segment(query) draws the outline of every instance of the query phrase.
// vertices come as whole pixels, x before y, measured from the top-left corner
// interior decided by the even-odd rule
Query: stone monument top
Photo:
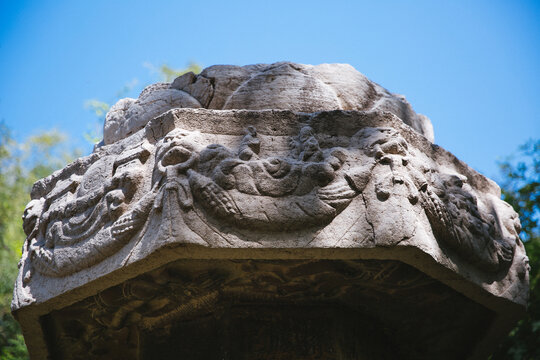
[[[308,113],[333,110],[388,111],[396,115],[404,122],[433,142],[433,128],[428,118],[415,112],[403,96],[391,93],[377,84],[371,81],[348,64],[324,64],[315,66],[285,62],[270,64],[262,64],[243,66],[221,65],[210,66],[197,75],[190,72],[178,77],[171,83],[160,83],[149,86],[141,93],[138,99],[124,98],[113,106],[107,115],[104,128],[104,144],[110,144],[131,134],[142,128],[151,119],[173,108],[202,108],[218,110],[244,109],[253,110],[277,109]]]
[[[339,358],[336,349],[346,358],[388,358],[441,359],[483,358],[524,313],[528,292],[528,260],[519,236],[520,224],[516,212],[500,198],[500,187],[434,143],[430,119],[415,112],[404,97],[390,93],[346,64],[302,65],[285,62],[269,65],[211,66],[197,75],[188,72],[169,83],[154,84],[143,90],[138,99],[122,99],[106,115],[103,141],[93,152],[34,184],[24,218],[25,242],[12,306],[33,358],[148,358],[178,356],[185,358],[277,358]]]

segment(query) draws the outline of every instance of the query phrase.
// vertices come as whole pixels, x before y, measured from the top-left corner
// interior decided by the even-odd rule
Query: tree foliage
[[[102,138],[102,127],[107,113],[111,106],[119,99],[124,97],[139,84],[139,80],[135,78],[123,86],[120,90],[116,92],[115,96],[107,101],[96,99],[87,99],[84,103],[84,107],[92,112],[96,117],[97,121],[92,129],[84,134],[83,135],[86,140],[92,144],[98,143]],[[202,67],[197,62],[191,62],[184,68],[174,68],[166,64],[162,64],[161,66],[156,66],[150,63],[145,63],[144,66],[149,69],[151,73],[156,74],[160,82],[171,82],[177,77],[189,72],[197,74],[202,71]]]
[[[196,74],[200,73],[202,71],[202,67],[198,64],[194,62],[190,62],[186,68],[179,69],[175,69],[165,64],[161,65],[159,69],[159,72],[161,76],[161,80],[165,82],[171,82],[177,77],[189,72],[192,72]]]
[[[540,359],[540,231],[539,227],[540,205],[540,139],[529,141],[520,148],[520,160],[510,158],[499,164],[503,179],[501,185],[504,200],[511,204],[520,215],[522,227],[521,237],[524,241],[531,268],[530,275],[530,295],[526,317],[514,328],[497,352],[493,355],[492,359],[504,359],[527,360]]]
[[[45,132],[29,138],[24,143],[17,143],[11,136],[9,130],[4,124],[0,122],[0,359],[24,359],[28,358],[26,347],[18,324],[13,318],[10,312],[10,306],[14,282],[18,271],[17,265],[25,235],[22,229],[22,220],[21,216],[26,205],[30,199],[29,195],[32,184],[37,180],[49,175],[53,171],[60,168],[80,154],[66,149],[65,136],[57,131]]]
[[[14,281],[17,271],[17,259],[20,255],[20,247],[21,241],[24,237],[17,239],[22,233],[21,228],[22,222],[15,220],[20,214],[20,202],[18,196],[22,190],[22,185],[19,181],[22,175],[19,166],[13,165],[11,148],[14,144],[7,129],[4,124],[0,124],[0,359],[22,359],[27,358],[26,350],[19,326],[12,317],[10,313],[10,305]]]

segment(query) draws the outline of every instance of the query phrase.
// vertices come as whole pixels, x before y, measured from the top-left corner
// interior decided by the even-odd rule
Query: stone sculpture
[[[203,145],[201,132],[175,128],[152,146],[147,139],[116,156],[107,156],[91,165],[83,176],[72,176],[51,195],[31,201],[26,212],[25,223],[29,238],[30,267],[47,276],[65,276],[90,266],[115,252],[135,235],[143,236],[148,224],[154,217],[161,225],[160,230],[173,234],[187,227],[193,231],[192,242],[208,246],[198,223],[211,217],[234,228],[248,228],[263,231],[287,231],[326,226],[358,196],[365,207],[366,221],[374,230],[373,241],[383,241],[385,245],[393,245],[414,235],[418,217],[426,216],[437,240],[454,249],[478,267],[493,271],[512,260],[518,241],[519,223],[515,215],[509,228],[501,225],[489,211],[481,212],[474,190],[466,183],[466,177],[458,173],[442,173],[434,169],[434,165],[418,160],[409,150],[410,146],[397,130],[389,127],[366,127],[353,134],[347,147],[321,147],[309,125],[301,127],[298,135],[291,137],[289,153],[263,158],[259,156],[260,148],[266,145],[258,139],[255,127],[250,125],[241,139],[238,149],[230,149],[220,144]],[[402,221],[387,222],[396,208],[400,209]],[[152,174],[152,182],[144,186],[144,174]],[[200,218],[195,223],[183,221],[183,216]],[[151,153],[155,154],[153,161],[147,161]],[[33,271],[27,270],[26,282]],[[394,237],[402,232],[402,238]]]
[[[337,110],[388,111],[393,113],[433,142],[433,128],[428,118],[415,112],[403,96],[392,94],[377,84],[372,82],[348,64],[324,64],[316,66],[281,62],[269,65],[263,64],[243,66],[217,65],[206,68],[198,76],[190,72],[179,77],[170,84],[160,83],[149,86],[140,95],[138,99],[123,99],[113,106],[107,115],[104,128],[104,144],[110,144],[138,131],[151,119],[173,108],[203,108],[219,110],[242,109],[260,110],[267,109],[284,109],[309,113],[319,111]]]
[[[205,69],[200,75],[185,74],[170,84],[156,84],[145,89],[137,100],[123,99],[110,110],[105,123],[104,140],[92,154],[35,183],[24,217],[25,241],[12,309],[33,324],[44,314],[96,294],[94,280],[100,279],[99,291],[179,259],[201,258],[320,259],[383,259],[400,261],[415,267],[495,311],[513,305],[512,311],[497,315],[510,324],[525,305],[529,263],[518,235],[521,227],[516,213],[500,199],[500,188],[433,143],[430,120],[415,113],[403,97],[394,96],[346,65],[311,66],[286,63],[242,67],[216,66]],[[37,359],[40,346],[48,347],[42,343],[29,348]],[[496,300],[482,300],[488,294]]]

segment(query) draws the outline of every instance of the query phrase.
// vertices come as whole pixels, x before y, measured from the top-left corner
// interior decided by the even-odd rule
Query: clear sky
[[[369,78],[391,91],[405,95],[416,111],[431,118],[435,131],[435,142],[453,153],[477,170],[491,177],[497,176],[496,161],[513,152],[529,138],[540,137],[540,1],[511,0],[469,1],[254,1],[46,1],[0,0],[0,117],[11,128],[18,141],[41,130],[56,128],[69,134],[72,143],[91,151],[82,134],[95,126],[95,116],[83,107],[85,100],[94,98],[110,102],[117,99],[116,94],[127,84],[138,84],[125,96],[136,97],[144,85],[160,80],[145,64],[160,65],[164,63],[180,69],[192,60],[202,65],[269,63],[285,60],[309,64],[332,63],[349,63]]]

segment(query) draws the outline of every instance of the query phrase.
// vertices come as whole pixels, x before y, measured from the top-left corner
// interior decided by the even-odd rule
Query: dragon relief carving
[[[24,224],[32,266],[46,276],[62,277],[93,265],[113,254],[135,237],[141,239],[152,220],[160,232],[173,236],[191,236],[189,241],[202,244],[203,240],[194,232],[186,232],[190,227],[189,214],[213,218],[232,227],[268,232],[292,231],[327,225],[359,195],[366,209],[366,219],[374,230],[374,237],[385,247],[414,236],[420,214],[425,213],[437,240],[455,250],[462,256],[485,270],[494,271],[512,260],[518,232],[519,221],[503,225],[508,231],[503,231],[495,216],[480,210],[477,199],[464,177],[457,174],[444,174],[417,163],[406,140],[393,128],[363,128],[351,137],[347,147],[322,147],[310,126],[303,126],[296,137],[292,137],[288,156],[261,157],[261,141],[254,127],[248,126],[236,151],[220,144],[205,145],[197,136],[201,133],[175,128],[153,146],[146,142],[117,156],[114,160],[107,158],[93,164],[83,176],[73,176],[57,183],[53,191],[44,198],[32,200],[25,211]],[[152,167],[152,179],[144,178]],[[32,273],[30,269],[24,279],[28,281]]]
[[[132,211],[125,214],[113,225],[113,234],[124,234],[126,228],[132,231],[142,227],[145,221],[141,215],[153,211],[171,214],[183,213],[191,210],[195,202],[210,215],[236,226],[271,231],[293,230],[308,226],[329,223],[357,194],[351,187],[336,186],[345,175],[340,169],[346,158],[345,150],[337,148],[321,150],[309,126],[303,129],[294,141],[298,156],[283,157],[259,158],[260,144],[255,128],[249,126],[236,152],[220,144],[211,144],[198,151],[190,140],[190,133],[180,129],[173,130],[157,144],[152,191],[145,195]],[[174,226],[178,226],[180,219],[176,219]]]
[[[498,225],[495,216],[479,209],[478,200],[464,176],[452,174],[433,173],[428,190],[421,193],[425,210],[434,233],[437,239],[457,251],[468,260],[489,271],[497,271],[501,265],[512,263],[515,247],[519,238],[520,226],[519,219],[515,217],[502,227]]]
[[[515,247],[519,239],[520,223],[515,212],[510,216],[505,216],[503,224],[499,224],[495,215],[480,210],[478,200],[464,175],[456,174],[447,174],[415,163],[415,157],[410,154],[408,142],[393,128],[365,128],[355,135],[358,146],[375,159],[375,164],[361,170],[360,175],[368,170],[375,185],[376,198],[381,202],[388,202],[391,195],[406,197],[409,202],[409,207],[418,204],[426,214],[436,239],[459,253],[464,258],[487,271],[497,271],[500,267],[512,262]],[[381,238],[392,238],[392,234],[413,234],[415,229],[413,212],[407,211],[406,201],[381,206],[367,196],[367,207],[375,214],[374,222],[395,206],[401,208],[401,217],[389,223],[385,222],[385,235]],[[360,182],[364,184],[367,176],[352,176],[352,183]]]
[[[69,179],[58,182],[52,192],[47,197],[33,200],[29,203],[23,216],[23,227],[27,235],[26,245],[30,256],[32,268],[48,276],[62,277],[93,265],[107,257],[125,245],[124,238],[111,237],[110,226],[119,216],[125,212],[137,194],[140,185],[144,180],[144,165],[151,153],[146,146],[140,146],[122,154],[112,163],[108,161],[98,161],[92,165],[82,177],[73,175]],[[23,279],[26,284],[32,275],[32,269],[27,270]],[[112,171],[111,177],[108,171]]]

